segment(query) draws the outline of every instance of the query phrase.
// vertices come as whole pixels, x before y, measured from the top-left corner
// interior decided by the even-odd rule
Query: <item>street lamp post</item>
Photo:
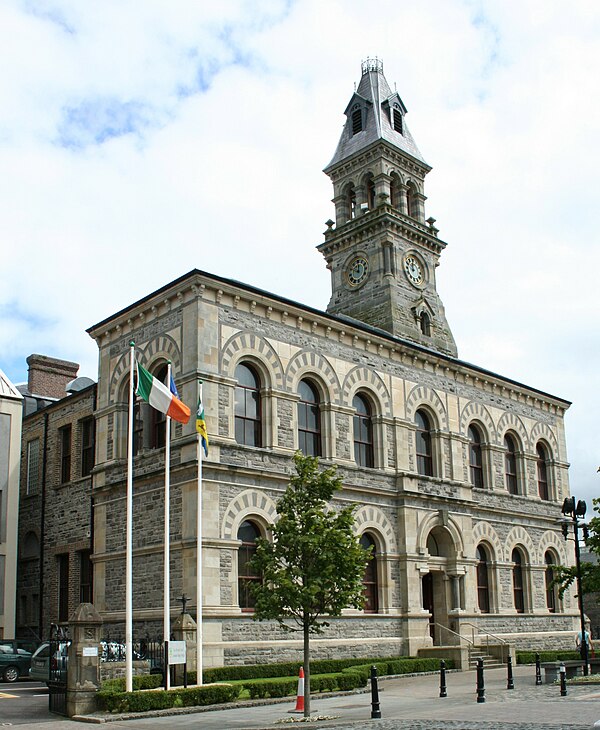
[[[583,674],[588,677],[589,669],[589,659],[588,642],[586,636],[581,575],[581,564],[579,540],[579,529],[580,525],[579,518],[584,518],[587,508],[586,502],[580,499],[577,503],[574,496],[565,498],[562,507],[562,514],[572,519],[563,521],[561,525],[563,535],[566,541],[568,534],[568,527],[569,523],[573,525],[575,550],[577,590],[579,611],[581,624],[581,654],[583,662]]]

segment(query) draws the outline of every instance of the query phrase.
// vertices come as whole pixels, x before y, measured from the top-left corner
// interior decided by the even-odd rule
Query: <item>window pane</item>
[[[237,366],[235,372],[238,383],[235,389],[235,436],[238,443],[250,446],[260,446],[262,429],[261,424],[261,403],[258,377],[250,367],[242,363]]]

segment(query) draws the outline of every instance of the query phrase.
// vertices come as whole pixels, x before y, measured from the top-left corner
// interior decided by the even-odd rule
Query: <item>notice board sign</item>
[[[168,650],[168,659],[169,665],[186,664],[186,641],[169,641]]]

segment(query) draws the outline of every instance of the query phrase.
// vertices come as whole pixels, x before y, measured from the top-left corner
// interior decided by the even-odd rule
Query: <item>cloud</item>
[[[595,218],[598,189],[600,105],[594,93],[600,30],[600,8],[594,3],[572,0],[567,14],[560,4],[523,0],[518,11],[503,0],[379,1],[366,22],[364,1],[342,0],[290,2],[164,3],[156,1],[83,4],[68,0],[22,4],[16,0],[0,6],[0,147],[3,257],[0,273],[0,305],[43,318],[42,328],[10,314],[0,328],[0,353],[22,353],[21,371],[13,358],[7,374],[23,380],[26,356],[35,350],[82,362],[82,374],[95,376],[97,351],[84,329],[194,267],[234,278],[324,310],[330,294],[329,274],[316,247],[333,212],[331,183],[321,171],[333,154],[362,61],[367,55],[383,57],[385,75],[408,107],[408,124],[424,157],[434,168],[426,179],[427,214],[436,218],[441,238],[449,242],[435,276],[462,358],[575,402],[567,417],[572,479],[578,491],[597,489],[593,415],[600,410],[599,349],[594,333],[600,314],[596,277],[600,264]]]

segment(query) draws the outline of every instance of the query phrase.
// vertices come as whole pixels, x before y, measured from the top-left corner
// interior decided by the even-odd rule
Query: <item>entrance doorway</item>
[[[434,601],[433,578],[432,573],[428,573],[423,576],[422,581],[423,608],[430,613],[429,622],[429,632],[434,644],[436,643],[435,638],[435,620]]]

